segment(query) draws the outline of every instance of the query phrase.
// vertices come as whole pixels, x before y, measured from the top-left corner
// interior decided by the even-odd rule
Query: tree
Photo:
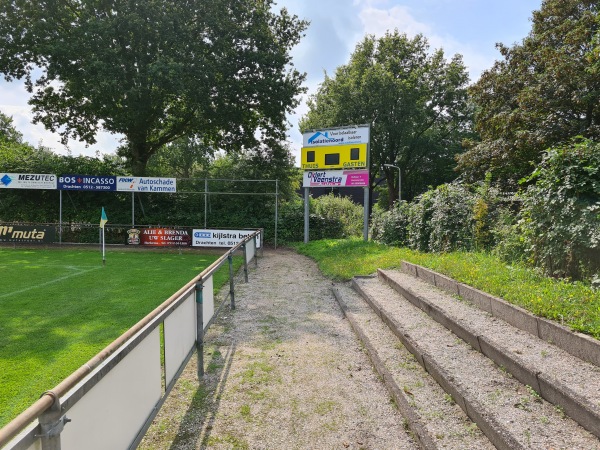
[[[12,118],[0,112],[0,141],[5,143],[12,142],[10,143],[21,144],[23,135],[14,127]]]
[[[213,148],[203,143],[202,139],[196,136],[187,136],[178,139],[164,146],[153,155],[150,160],[148,166],[148,172],[155,176],[163,176],[183,178],[185,179],[204,175],[215,152]]]
[[[43,123],[50,130],[60,132],[64,140],[75,138],[92,144],[99,128],[125,135],[124,155],[129,159],[134,174],[143,174],[150,157],[164,145],[183,136],[201,134],[209,144],[225,148],[238,148],[255,145],[258,131],[267,136],[284,138],[287,113],[296,106],[304,76],[292,67],[289,50],[298,43],[307,24],[283,10],[278,14],[271,12],[272,0],[187,0],[183,1],[149,0],[144,1],[92,0],[71,1],[7,0],[0,5],[0,71],[8,80],[25,78],[35,116],[34,121]]]
[[[598,74],[600,55],[597,50],[600,6],[596,0],[545,0],[539,11],[534,12],[532,30],[522,42],[510,48],[499,44],[498,47],[504,59],[495,63],[470,90],[476,109],[476,128],[481,138],[481,142],[472,142],[469,150],[458,157],[459,169],[469,180],[481,180],[486,172],[492,173],[494,179],[501,181],[503,185],[514,188],[519,179],[528,175],[541,160],[546,149],[566,142],[578,135],[593,139],[600,139],[600,78]]]
[[[441,49],[429,54],[427,40],[422,34],[410,39],[396,30],[378,39],[369,35],[357,46],[348,64],[338,68],[333,78],[326,75],[316,94],[308,100],[309,112],[299,121],[302,130],[366,123],[371,124],[371,181],[382,169],[388,182],[390,203],[397,199],[398,185],[395,180],[398,170],[383,165],[390,164],[400,167],[402,174],[402,189],[410,199],[427,188],[429,184],[440,184],[453,178],[454,155],[461,151],[461,139],[470,132],[470,115],[466,89],[468,78],[461,56],[457,55],[447,62]]]

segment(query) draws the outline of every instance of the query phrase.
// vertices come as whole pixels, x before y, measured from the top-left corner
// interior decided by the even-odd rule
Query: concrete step
[[[385,384],[391,396],[405,419],[407,427],[423,449],[430,449],[446,448],[451,449],[489,450],[495,447],[452,399],[418,363],[413,355],[400,344],[395,336],[370,307],[350,286],[338,285],[332,290],[342,310],[367,351],[375,369]]]
[[[447,328],[434,320],[397,292],[374,278],[358,278],[353,281],[356,290],[429,375],[481,430],[495,447],[503,449],[530,448],[546,448],[593,449],[600,448],[600,440],[564,415],[564,407],[558,408],[541,398],[534,388],[518,381],[507,369],[496,364]],[[419,288],[432,287],[409,277],[400,281],[414,294],[418,293],[415,283]],[[420,413],[415,433],[427,428],[429,418]],[[439,448],[442,441],[430,432],[428,441],[424,437],[423,442],[431,442]],[[384,351],[374,344],[371,352],[379,355]],[[404,391],[396,381],[396,391]],[[467,448],[459,445],[445,448]],[[495,346],[490,339],[489,348]],[[390,356],[385,361],[394,360]]]
[[[600,367],[582,360],[551,343],[547,342],[528,332],[514,326],[476,307],[471,302],[461,301],[445,292],[402,272],[378,270],[378,276],[413,304],[468,343],[474,348],[504,368],[522,383],[531,387],[546,400],[563,409],[565,413],[595,435],[600,437]]]

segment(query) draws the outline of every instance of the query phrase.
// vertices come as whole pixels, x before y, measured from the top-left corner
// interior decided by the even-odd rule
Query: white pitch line
[[[72,277],[84,274],[93,270],[96,270],[102,267],[100,266],[95,267],[65,276],[43,283],[34,285],[23,289],[0,295],[0,298],[8,297],[14,295],[22,293],[30,290],[49,285],[54,283],[59,282]],[[72,266],[66,266],[69,267],[74,267]]]

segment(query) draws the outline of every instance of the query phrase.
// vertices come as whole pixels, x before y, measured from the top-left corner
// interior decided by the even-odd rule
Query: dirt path
[[[206,336],[205,365],[207,372],[204,382],[199,385],[196,376],[196,361],[193,357],[140,447],[144,449],[246,448],[251,449],[416,449],[416,444],[405,430],[404,422],[341,311],[331,291],[331,282],[322,276],[313,261],[292,251],[280,249],[265,251],[256,269],[252,264],[248,284],[241,282],[236,285],[236,310],[232,313],[227,308]]]

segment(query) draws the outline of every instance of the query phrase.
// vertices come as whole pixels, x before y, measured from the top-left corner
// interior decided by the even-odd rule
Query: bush
[[[528,255],[533,263],[544,270],[547,275],[577,279],[597,277],[600,270],[600,144],[587,140],[579,140],[570,145],[549,149],[539,167],[526,182],[534,182],[523,194],[523,206],[520,216],[519,227],[525,238]]]
[[[310,211],[309,218],[309,240],[330,239],[338,239],[351,236],[346,234],[357,229],[357,219],[360,214],[360,230],[362,230],[362,207],[356,205],[347,199],[327,195],[314,199],[310,199],[309,207]],[[278,234],[278,241],[282,243],[302,242],[304,238],[304,201],[299,198],[291,202],[283,203],[279,211]]]
[[[311,209],[315,214],[328,220],[340,221],[342,226],[342,231],[341,236],[336,236],[341,238],[358,237],[362,236],[364,219],[364,208],[346,197],[337,197],[332,193],[311,200]]]
[[[408,246],[413,249],[425,252],[429,250],[429,243],[431,232],[431,220],[433,213],[433,200],[434,190],[429,190],[416,198],[410,206],[409,210],[408,241]]]
[[[428,247],[429,251],[436,252],[445,252],[455,250],[472,250],[474,246],[474,221],[473,208],[475,199],[474,195],[460,183],[452,183],[439,186],[433,192],[431,206],[432,211],[431,218],[431,232]]]
[[[387,245],[404,246],[408,246],[408,229],[410,213],[410,205],[404,201],[399,204],[395,203],[393,208],[389,211],[385,211],[378,207],[374,208],[371,221],[371,238],[376,241]]]
[[[497,214],[497,219],[492,230],[493,237],[496,243],[491,252],[504,261],[511,263],[526,263],[526,242],[517,222],[517,215],[507,208],[500,208]]]

